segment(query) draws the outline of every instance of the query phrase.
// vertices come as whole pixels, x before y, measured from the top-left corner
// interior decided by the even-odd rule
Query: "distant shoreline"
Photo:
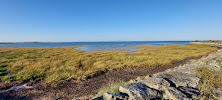
[[[97,43],[102,42],[185,42],[183,41],[83,41],[81,42],[75,42],[78,43],[82,43],[95,42]],[[30,43],[71,43],[69,42],[0,42],[0,44],[17,44]],[[190,40],[190,42],[191,42],[191,41]]]
[[[0,44],[16,44],[31,43],[69,43],[73,42],[78,43],[88,43],[92,42],[93,43],[108,42],[183,42],[187,41],[192,42],[217,42],[222,41],[222,40],[194,40],[196,41],[192,40],[183,40],[179,41],[175,40],[167,40],[169,41],[166,40],[164,41],[77,41],[63,42],[0,42]]]
[[[30,43],[51,43],[49,42],[0,42],[0,44],[17,44]]]

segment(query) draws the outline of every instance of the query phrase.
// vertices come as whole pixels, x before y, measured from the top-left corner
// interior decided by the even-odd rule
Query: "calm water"
[[[30,43],[12,44],[0,44],[0,48],[5,48],[16,47],[20,48],[25,47],[44,47],[42,48],[49,47],[59,47],[76,46],[81,46],[77,48],[77,49],[88,52],[98,50],[125,50],[123,51],[128,50],[137,49],[135,48],[139,45],[158,45],[175,44],[184,45],[189,43],[191,41],[131,41],[127,42],[67,42],[49,43]]]

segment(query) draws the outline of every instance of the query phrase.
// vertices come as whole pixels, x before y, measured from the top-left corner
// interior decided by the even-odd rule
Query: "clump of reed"
[[[45,84],[51,86],[56,86],[65,82],[73,80],[85,80],[91,77],[93,77],[102,73],[113,70],[120,70],[124,68],[124,66],[137,67],[146,67],[167,66],[171,65],[176,62],[180,61],[184,61],[190,58],[196,58],[200,57],[217,50],[218,49],[214,47],[195,45],[164,45],[160,46],[153,47],[149,46],[139,46],[139,50],[134,50],[135,54],[130,54],[127,52],[110,51],[90,52],[85,52],[74,49],[77,47],[64,47],[42,48],[4,48],[0,49],[0,76],[1,74],[0,81],[24,81],[35,80],[39,81],[44,80]],[[7,75],[8,72],[13,75]]]

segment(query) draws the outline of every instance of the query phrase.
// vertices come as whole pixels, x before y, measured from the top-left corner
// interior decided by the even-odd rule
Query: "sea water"
[[[6,44],[0,44],[0,48],[8,48],[17,47],[15,48],[32,47],[42,48],[51,47],[62,47],[79,46],[75,49],[81,50],[87,52],[89,52],[97,50],[118,50],[122,51],[129,50],[133,50],[137,48],[137,46],[142,45],[153,45],[151,46],[160,45],[167,45],[171,44],[184,45],[189,43],[191,41],[122,41],[120,42],[60,42],[42,43],[24,43]]]

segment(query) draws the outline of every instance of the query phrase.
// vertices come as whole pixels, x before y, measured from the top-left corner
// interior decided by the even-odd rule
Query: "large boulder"
[[[119,91],[123,93],[128,94],[129,98],[129,100],[147,100],[161,98],[162,94],[161,96],[161,92],[155,89],[149,87],[144,84],[140,83],[136,83],[126,86],[121,86],[119,89]]]
[[[141,81],[141,83],[142,83],[149,87],[162,91],[164,93],[163,97],[166,99],[179,100],[185,100],[196,99],[200,97],[200,92],[196,89],[191,87],[183,86],[178,86],[179,85],[181,85],[181,83],[177,84],[178,85],[176,87],[176,83],[172,82],[174,81],[169,80],[172,79],[177,82],[179,82],[177,81],[181,79],[177,79],[170,77],[168,73],[164,73],[164,75],[162,74],[156,75],[159,76],[167,76],[162,78],[158,77],[146,77],[146,80]],[[172,77],[176,77],[178,76],[174,76]],[[167,78],[171,78],[169,79]],[[189,84],[188,82],[187,84]]]
[[[166,99],[175,100],[198,100],[200,97],[201,96],[199,91],[197,89],[190,87],[166,87],[164,91],[164,95],[162,96]]]
[[[147,78],[145,78],[147,79],[140,82],[146,85],[146,86],[151,87],[158,90],[162,90],[163,85],[164,86],[168,87],[172,85],[172,84],[168,82],[168,81],[163,78],[151,77]]]
[[[165,73],[158,74],[154,77],[160,78],[163,78],[167,80],[172,81],[174,84],[175,82],[176,87],[180,86],[184,86],[187,87],[185,86],[195,87],[197,86],[200,79],[197,77],[193,75],[179,72],[169,72]]]

